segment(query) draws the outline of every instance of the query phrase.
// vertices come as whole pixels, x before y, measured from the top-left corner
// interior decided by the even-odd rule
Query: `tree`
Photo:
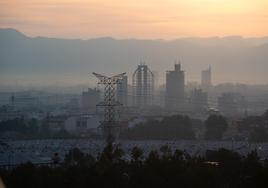
[[[169,139],[195,139],[195,135],[193,130],[192,128],[192,124],[191,119],[187,116],[175,115],[173,116],[169,116],[164,118],[160,121],[156,120],[149,120],[148,122],[144,123],[138,125],[133,128],[129,129],[122,133],[123,138],[146,139],[164,139],[162,140]]]
[[[227,121],[223,116],[217,115],[210,115],[206,121],[205,120],[206,131],[205,135],[206,139],[211,140],[217,140],[222,139],[223,132],[224,133],[227,129],[228,125]]]
[[[268,141],[268,134],[266,129],[264,128],[266,127],[260,126],[259,127],[255,127],[250,133],[250,141],[255,142],[264,142]]]
[[[160,152],[162,153],[162,157],[163,159],[167,159],[171,158],[172,153],[171,149],[168,145],[164,145],[160,147]]]
[[[82,152],[77,148],[74,148],[70,150],[65,156],[64,163],[70,165],[75,165],[81,163],[82,160],[83,162],[84,157],[84,153]]]
[[[53,157],[52,155],[52,160],[54,164],[58,164],[60,161],[60,157],[58,153],[54,153]]]
[[[152,150],[149,154],[146,160],[146,163],[149,164],[155,164],[159,162],[160,158],[158,152],[156,150]]]
[[[143,150],[140,148],[136,146],[132,148],[131,153],[132,160],[136,162],[141,160],[143,155]]]
[[[118,145],[108,144],[107,144],[100,155],[99,158],[100,161],[105,162],[111,163],[114,162],[120,162],[123,156],[124,156],[124,153],[123,149],[121,149]]]

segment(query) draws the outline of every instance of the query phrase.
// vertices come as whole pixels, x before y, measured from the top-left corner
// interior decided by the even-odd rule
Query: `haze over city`
[[[140,188],[144,187],[165,188],[179,187],[186,188],[213,188],[217,187],[236,188],[268,188],[268,0],[62,0],[0,0],[0,188],[17,188],[21,187],[52,188],[94,187],[99,188]]]
[[[164,83],[165,70],[169,69],[176,60],[180,60],[187,72],[186,82],[196,82],[200,80],[200,71],[210,65],[212,66],[214,83],[222,83],[227,82],[253,84],[266,84],[268,80],[266,74],[267,66],[268,22],[268,2],[264,0],[239,0],[235,1],[227,0],[190,0],[174,1],[150,0],[139,2],[132,0],[123,1],[119,0],[84,1],[62,0],[37,1],[31,0],[2,0],[0,4],[0,28],[14,28],[22,38],[17,37],[14,31],[1,30],[1,46],[1,84],[35,86],[55,84],[71,84],[88,83],[88,73],[92,70],[106,72],[105,67],[114,73],[125,71],[131,76],[136,65],[143,61],[150,65],[152,70],[158,72],[160,83]],[[55,40],[64,38],[79,39],[101,38],[99,39],[83,41],[79,40]],[[59,53],[55,54],[48,49],[56,45]],[[19,43],[25,44],[21,52]],[[35,48],[35,54],[31,48]],[[8,50],[7,45],[12,49]],[[43,38],[34,38],[39,36]]]
[[[100,38],[85,40],[79,40],[61,39],[42,37],[29,37],[17,30],[11,29],[0,29],[0,33],[1,79],[0,84],[3,86],[10,85],[14,88],[16,86],[24,86],[28,87],[54,85],[58,83],[65,86],[84,84],[89,84],[94,87],[95,80],[90,73],[94,71],[110,74],[125,72],[130,76],[134,72],[136,65],[143,61],[151,67],[152,71],[156,71],[158,75],[159,84],[165,84],[165,71],[171,69],[175,61],[179,60],[183,66],[186,73],[186,82],[200,82],[201,75],[201,71],[211,65],[213,72],[213,84],[229,82],[235,83],[254,84],[264,84],[268,83],[268,78],[266,74],[268,67],[267,61],[268,57],[268,38],[243,38],[239,37],[187,38],[182,38],[170,41],[162,40],[146,40],[126,39]]]

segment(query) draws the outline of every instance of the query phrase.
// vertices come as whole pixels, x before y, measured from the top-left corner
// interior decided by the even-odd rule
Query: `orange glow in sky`
[[[66,38],[88,38],[108,36],[119,38],[144,38],[153,39],[157,38],[170,39],[191,36],[199,36],[203,37],[214,36],[241,35],[247,37],[268,36],[268,0],[0,0],[0,28],[14,28],[31,36],[44,36]]]

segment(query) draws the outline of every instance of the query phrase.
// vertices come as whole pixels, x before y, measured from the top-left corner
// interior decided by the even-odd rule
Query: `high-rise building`
[[[153,104],[154,83],[154,76],[152,72],[148,67],[148,66],[144,64],[140,64],[136,70],[133,74],[132,80],[133,82],[133,98],[134,106],[141,107],[149,106]]]
[[[209,68],[207,70],[203,70],[201,73],[201,86],[203,90],[208,91],[210,88],[212,84],[211,77],[211,68],[209,65]]]
[[[185,85],[185,78],[184,71],[181,70],[181,64],[175,64],[175,70],[169,71],[166,72],[166,108],[170,110],[178,110],[182,109],[184,105]]]
[[[100,91],[96,89],[94,89],[88,88],[88,91],[82,92],[82,96],[81,103],[82,111],[83,113],[87,113],[91,114],[96,112],[96,106],[100,101]]]
[[[119,101],[122,105],[127,106],[128,104],[128,78],[127,76],[123,76],[122,79],[121,83],[119,84],[117,84],[117,97],[118,103]]]

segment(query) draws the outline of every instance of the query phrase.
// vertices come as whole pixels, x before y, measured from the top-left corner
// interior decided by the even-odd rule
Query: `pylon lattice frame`
[[[116,85],[121,84],[123,77],[126,73],[122,73],[111,77],[109,77],[93,72],[93,76],[94,75],[99,79],[98,84],[104,85],[104,100],[97,105],[104,108],[104,118],[102,122],[101,123],[101,128],[103,128],[106,133],[107,138],[106,138],[108,142],[112,141],[115,139],[113,134],[114,130],[113,129],[117,127],[119,127],[119,125],[118,121],[116,117],[116,107],[123,105],[121,104],[117,101],[116,100]]]

